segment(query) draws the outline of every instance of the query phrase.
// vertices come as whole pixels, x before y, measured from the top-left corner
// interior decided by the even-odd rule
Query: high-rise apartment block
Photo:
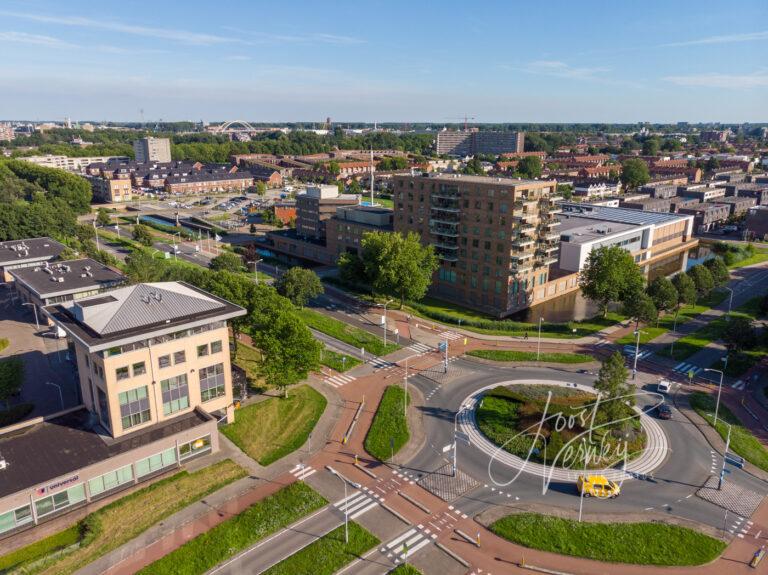
[[[167,138],[160,138],[146,137],[133,142],[133,146],[137,162],[141,163],[154,162],[171,162],[171,155],[170,140]]]
[[[472,130],[458,131],[445,131],[438,132],[436,142],[436,150],[439,155],[458,156],[481,154],[489,154],[520,153],[524,151],[524,132],[483,131]]]
[[[10,141],[14,139],[15,135],[12,125],[7,123],[0,123],[0,141]]]
[[[558,261],[559,244],[557,195],[556,182],[446,174],[435,176],[394,176],[395,232],[417,232],[424,243],[434,245],[440,260],[440,266],[431,288],[433,295],[498,316],[503,316],[530,306],[535,287],[549,282],[550,266]]]

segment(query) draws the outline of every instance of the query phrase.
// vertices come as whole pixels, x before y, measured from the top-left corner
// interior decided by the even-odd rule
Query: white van
[[[657,392],[665,394],[668,394],[671,390],[671,385],[672,385],[670,381],[663,379],[657,383]]]

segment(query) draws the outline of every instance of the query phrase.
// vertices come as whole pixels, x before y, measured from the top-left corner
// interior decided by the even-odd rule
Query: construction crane
[[[449,117],[444,119],[459,120],[463,120],[464,124],[464,130],[467,131],[468,127],[468,120],[473,120],[476,118],[472,116],[469,116],[465,114],[463,117]]]

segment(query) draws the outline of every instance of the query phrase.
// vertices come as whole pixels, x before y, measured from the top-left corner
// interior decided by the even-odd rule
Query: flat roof
[[[15,431],[0,435],[0,451],[8,464],[0,473],[0,497],[4,497],[76,471],[93,464],[196,427],[211,420],[209,416],[198,409],[149,428],[126,435],[116,440],[100,434],[88,411],[84,408],[56,418]]]
[[[48,260],[57,258],[65,248],[64,245],[48,237],[36,238],[0,242],[0,266],[5,266],[30,262]]]
[[[431,175],[427,176],[419,175],[408,175],[404,177],[411,178],[454,183],[459,182],[493,185],[508,186],[534,186],[549,187],[556,183],[554,180],[543,180],[521,179],[499,177],[458,174],[441,174],[439,175]]]
[[[639,228],[637,224],[629,224],[613,222],[597,221],[593,219],[569,216],[561,218],[561,224],[558,230],[561,236],[566,235],[570,238],[567,243],[578,244],[588,243],[597,240],[606,239]]]
[[[82,292],[111,286],[126,279],[125,275],[91,258],[85,258],[76,260],[63,261],[50,264],[46,261],[40,265],[10,270],[11,275],[20,283],[25,285],[42,299],[55,296]]]
[[[626,208],[618,208],[588,204],[584,204],[564,202],[560,205],[563,210],[563,214],[573,214],[585,218],[602,220],[608,222],[623,223],[639,225],[653,224],[654,225],[665,224],[686,219],[686,218],[675,214],[654,212],[649,212]]]

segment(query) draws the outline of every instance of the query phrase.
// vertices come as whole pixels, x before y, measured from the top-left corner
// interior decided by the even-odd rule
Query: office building
[[[559,241],[556,199],[557,182],[456,175],[399,175],[394,177],[395,231],[403,233],[414,232],[420,235],[423,243],[433,245],[440,260],[440,266],[430,290],[433,295],[498,316],[504,316],[531,305],[535,287],[548,282],[550,266],[557,261]]]
[[[334,216],[326,221],[326,242],[328,253],[337,257],[344,252],[360,255],[361,241],[365,233],[377,231],[384,232],[393,232],[393,210],[378,206],[356,205],[338,207]]]
[[[524,151],[524,132],[480,131],[476,130],[454,131],[445,130],[437,133],[436,144],[436,151],[438,155],[458,156],[465,156],[479,154],[490,154],[499,155],[507,153],[519,153]]]
[[[33,266],[37,266],[57,259],[65,249],[64,245],[50,238],[44,237],[0,242],[0,278],[4,282],[10,282],[14,281],[11,271]]]
[[[6,141],[10,142],[14,139],[15,135],[12,125],[8,123],[0,123],[0,141]]]
[[[13,534],[177,468],[189,459],[218,450],[217,418],[233,419],[233,404],[227,321],[245,314],[246,310],[182,282],[162,282],[122,287],[93,296],[46,306],[43,311],[67,337],[71,354],[76,360],[83,407],[44,421],[23,422],[0,431],[0,450],[4,463],[0,485],[0,536]]]
[[[135,158],[138,163],[157,162],[171,162],[171,151],[170,140],[167,138],[160,138],[146,137],[138,140],[133,143]]]
[[[326,221],[335,215],[338,207],[343,206],[356,205],[360,203],[360,197],[356,194],[340,194],[336,185],[321,185],[317,186],[308,186],[305,192],[296,195],[296,235],[324,242],[326,236],[325,227]]]

